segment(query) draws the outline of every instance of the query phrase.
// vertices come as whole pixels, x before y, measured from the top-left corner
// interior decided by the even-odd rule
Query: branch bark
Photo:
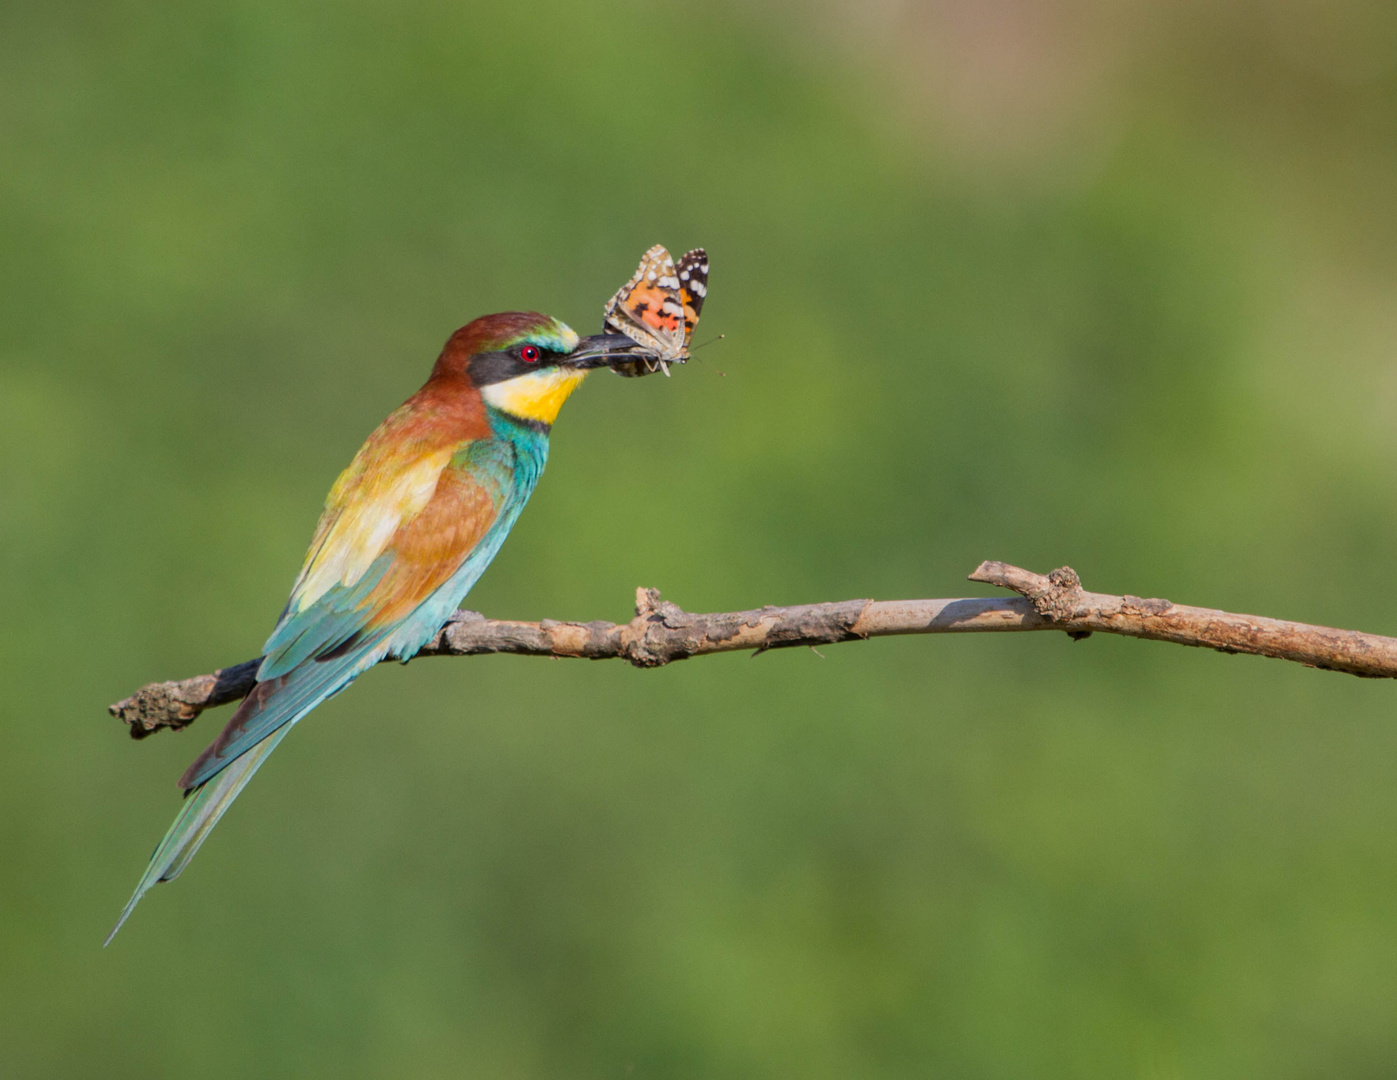
[[[885,636],[912,634],[1060,630],[1077,640],[1097,631],[1214,649],[1226,653],[1251,653],[1364,677],[1397,678],[1397,638],[1175,604],[1167,600],[1086,592],[1074,570],[1065,566],[1044,576],[1002,562],[983,562],[968,578],[1019,592],[1014,599],[973,598],[888,601],[858,600],[709,614],[687,613],[652,589],[637,589],[635,618],[627,623],[492,620],[472,611],[458,611],[417,656],[466,656],[493,653],[593,659],[624,659],[638,667],[653,667],[710,653],[820,645]],[[129,725],[131,737],[140,739],[162,728],[181,729],[193,722],[203,710],[243,698],[254,684],[260,658],[189,679],[149,684],[108,709]]]

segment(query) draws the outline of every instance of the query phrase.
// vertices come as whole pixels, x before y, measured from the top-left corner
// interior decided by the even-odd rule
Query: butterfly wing
[[[680,284],[673,259],[662,245],[656,245],[645,253],[635,274],[608,302],[604,310],[605,323],[608,328],[627,335],[665,362],[678,362],[686,358],[684,307],[679,295]]]
[[[676,269],[678,295],[683,311],[683,347],[686,354],[706,296],[709,265],[706,252],[702,247],[690,251],[681,257]]]
[[[643,256],[638,268],[631,278],[616,291],[604,307],[604,330],[612,330],[630,337],[643,347],[657,353],[663,347],[642,323],[637,323],[628,307],[630,297],[644,280],[648,264],[651,260],[651,253],[658,249],[653,248]]]

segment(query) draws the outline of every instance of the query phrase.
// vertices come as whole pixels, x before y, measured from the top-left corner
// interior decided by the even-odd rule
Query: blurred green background
[[[637,584],[697,611],[846,598],[986,595],[963,578],[983,558],[1079,569],[1087,586],[1397,634],[1397,201],[1397,8],[1383,3],[733,3],[119,2],[0,6],[0,665],[5,734],[0,769],[0,1075],[7,1077],[1379,1077],[1397,1062],[1397,698],[1391,685],[1156,644],[1054,635],[918,638],[695,661],[660,670],[506,657],[376,669],[289,738],[179,883],[153,892],[109,950],[98,947],[179,803],[173,781],[228,714],[136,744],[104,707],[146,681],[194,674],[255,655],[281,606],[329,484],[371,428],[420,383],[450,330],[489,310],[538,307],[587,332],[648,244],[709,247],[713,289],[698,338],[727,334],[671,380],[594,377],[560,418],[547,477],[470,604],[495,616],[625,619]]]

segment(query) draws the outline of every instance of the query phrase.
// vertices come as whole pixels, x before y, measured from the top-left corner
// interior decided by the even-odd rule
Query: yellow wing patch
[[[431,500],[442,472],[451,460],[455,447],[451,445],[423,454],[397,468],[365,471],[357,460],[339,477],[327,501],[327,510],[316,539],[293,592],[292,610],[302,613],[336,585],[354,586],[391,540],[403,522],[419,513]]]

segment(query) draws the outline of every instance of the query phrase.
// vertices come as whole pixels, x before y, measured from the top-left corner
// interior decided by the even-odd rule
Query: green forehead
[[[547,322],[538,324],[519,333],[508,341],[506,345],[533,344],[552,351],[565,353],[573,351],[577,346],[580,339],[576,332],[559,320],[550,318]]]

